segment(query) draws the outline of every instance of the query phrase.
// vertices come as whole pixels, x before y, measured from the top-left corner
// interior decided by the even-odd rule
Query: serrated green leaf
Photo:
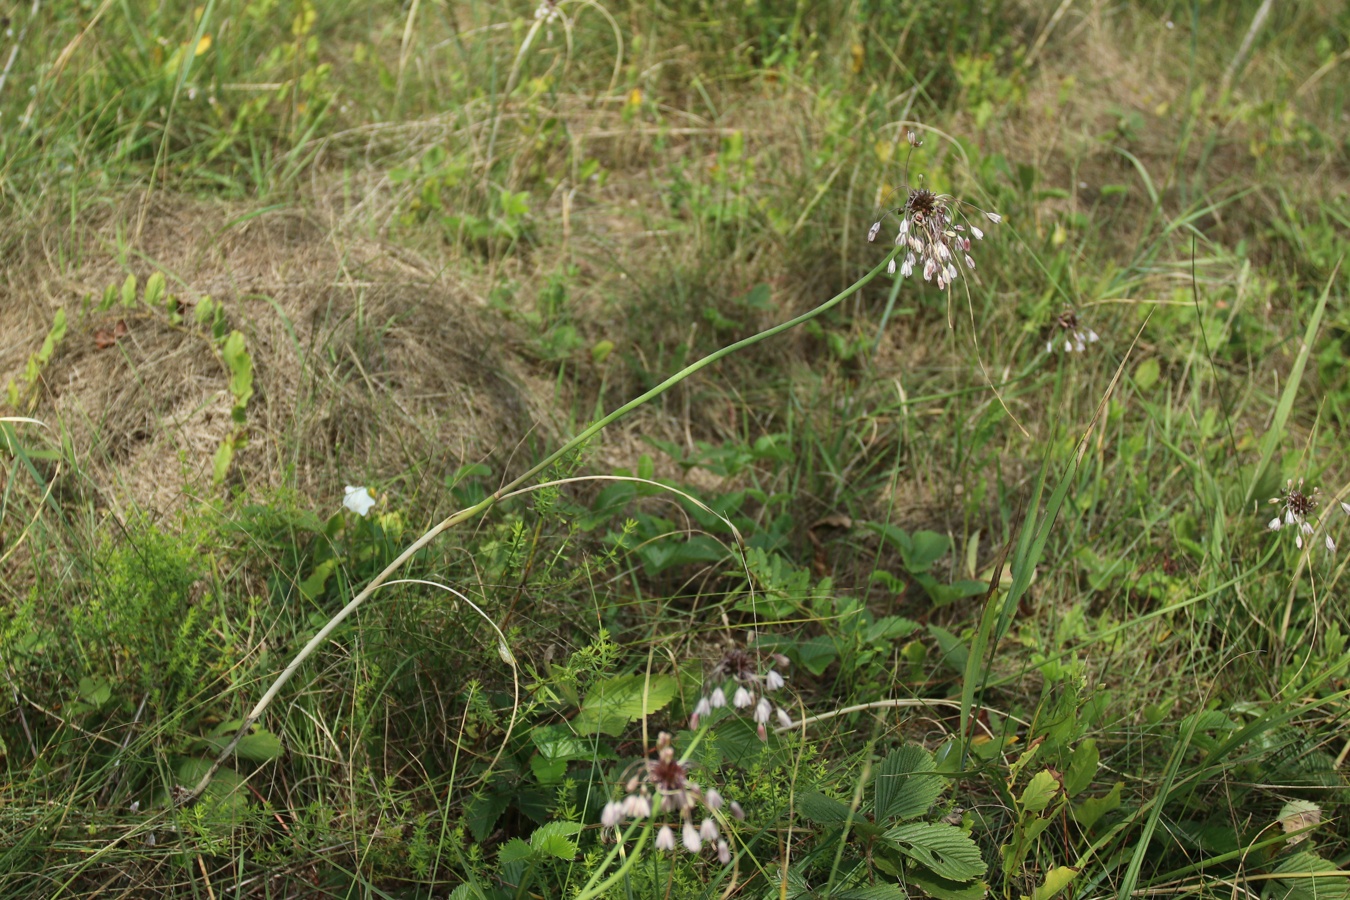
[[[941,793],[945,785],[944,779],[935,773],[935,765],[932,755],[924,748],[914,745],[908,745],[891,752],[878,768],[874,783],[874,811],[877,822],[912,818],[928,811]]]
[[[592,741],[575,734],[567,724],[538,727],[531,731],[531,740],[541,755],[549,760],[568,760],[590,757],[594,751]]]
[[[885,832],[883,837],[903,853],[941,877],[958,882],[969,881],[983,875],[987,868],[978,847],[966,832],[958,827],[941,823],[914,822],[898,826]]]
[[[880,884],[866,887],[849,889],[832,895],[840,900],[909,900],[910,894],[897,884]]]
[[[1050,900],[1071,883],[1078,873],[1078,868],[1059,866],[1047,873],[1045,881],[1033,891],[1031,900]]]
[[[1034,775],[1020,797],[1019,804],[1025,812],[1040,812],[1047,808],[1054,798],[1060,787],[1058,779],[1047,770],[1041,770]]]
[[[798,795],[795,804],[797,812],[804,818],[816,824],[828,826],[844,824],[848,819],[850,812],[849,806],[815,791],[807,791]]]
[[[260,729],[243,737],[235,749],[235,755],[241,758],[255,762],[264,762],[280,758],[284,751],[280,739],[273,733],[265,729]]]
[[[944,879],[922,869],[913,868],[906,874],[907,882],[916,886],[929,895],[940,900],[980,900],[988,893],[988,886],[984,881],[966,882],[957,882]]]
[[[480,794],[469,799],[464,806],[464,818],[471,834],[476,842],[481,843],[490,835],[497,821],[510,803],[510,797],[498,794]]]
[[[532,833],[530,840],[530,845],[536,853],[562,859],[573,859],[578,851],[578,844],[570,838],[581,832],[582,828],[580,823],[564,821],[554,821],[541,826]]]
[[[611,678],[593,685],[587,694],[581,711],[572,721],[573,728],[580,734],[602,733],[618,736],[630,722],[661,709],[673,699],[678,689],[678,681],[670,675],[625,675]]]
[[[1099,752],[1094,739],[1089,738],[1081,742],[1073,751],[1064,778],[1064,785],[1067,796],[1074,797],[1090,786],[1099,766]]]
[[[1272,882],[1265,900],[1347,900],[1350,896],[1350,882],[1342,875],[1320,875],[1339,871],[1335,864],[1311,852],[1299,852],[1285,859],[1275,870],[1273,874],[1287,876]]]
[[[498,861],[504,864],[527,860],[532,856],[534,851],[530,845],[520,838],[516,837],[511,839],[501,846],[498,852]]]

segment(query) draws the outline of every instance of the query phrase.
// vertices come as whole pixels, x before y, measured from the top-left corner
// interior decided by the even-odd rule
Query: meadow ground
[[[1350,321],[1344,260],[1350,237],[1350,8],[1335,2],[729,0],[478,2],[12,0],[0,7],[0,663],[0,897],[687,898],[1346,897],[1350,892],[1347,563],[1350,558]]]

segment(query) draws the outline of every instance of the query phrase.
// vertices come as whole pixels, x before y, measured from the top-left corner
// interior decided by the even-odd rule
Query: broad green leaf
[[[1087,798],[1072,807],[1073,818],[1085,829],[1089,829],[1100,820],[1102,816],[1120,807],[1123,782],[1116,782],[1110,792],[1102,798]]]
[[[574,733],[568,725],[552,725],[536,728],[531,731],[531,739],[539,753],[548,760],[566,760],[588,758],[594,753],[593,742]]]
[[[243,334],[237,330],[231,332],[222,346],[222,355],[230,373],[229,390],[233,397],[236,410],[242,410],[253,395],[253,369],[251,357],[247,351]]]
[[[1044,882],[1033,891],[1031,900],[1050,900],[1071,883],[1078,873],[1078,869],[1070,867],[1060,866],[1052,870],[1048,873]]]
[[[943,777],[935,773],[935,765],[932,755],[924,748],[914,745],[906,745],[889,754],[878,768],[874,783],[874,810],[877,821],[912,818],[928,811],[941,793],[945,785]]]
[[[831,826],[844,824],[849,818],[850,810],[848,806],[841,802],[814,791],[806,791],[797,796],[795,803],[796,811],[805,819],[819,825]]]
[[[123,306],[130,307],[135,304],[137,285],[137,280],[135,274],[129,274],[123,284],[121,290],[121,301]]]
[[[539,784],[558,784],[564,779],[569,763],[567,759],[550,760],[542,755],[537,753],[532,755],[529,762],[532,773]]]
[[[575,857],[578,851],[578,844],[571,838],[582,831],[582,827],[578,822],[554,821],[541,826],[532,833],[530,840],[530,845],[534,852],[540,855],[570,860]]]
[[[470,798],[464,805],[464,819],[474,840],[481,844],[491,834],[496,823],[510,803],[510,797],[502,794],[484,793]]]
[[[909,900],[911,895],[898,884],[880,884],[862,888],[855,888],[832,894],[832,896],[841,900]]]
[[[903,853],[941,877],[958,882],[969,881],[984,874],[986,867],[978,847],[967,833],[958,827],[941,823],[914,822],[895,827],[885,832],[883,838],[893,844]]]
[[[1074,797],[1090,786],[1099,766],[1099,752],[1093,739],[1085,739],[1072,752],[1064,778],[1065,793],[1070,797]]]
[[[503,864],[527,860],[534,854],[530,845],[520,838],[516,837],[506,842],[498,851],[498,861]]]
[[[1289,857],[1276,868],[1273,874],[1287,876],[1271,883],[1271,889],[1266,895],[1267,900],[1345,900],[1350,897],[1350,882],[1342,875],[1324,875],[1318,874],[1338,872],[1338,867],[1330,861],[1310,852],[1299,852]]]
[[[1020,805],[1025,812],[1039,812],[1045,809],[1054,798],[1060,787],[1058,780],[1047,770],[1040,770],[1030,781],[1019,800]]]
[[[984,881],[960,882],[942,878],[921,868],[913,867],[905,874],[907,883],[915,885],[925,893],[937,900],[980,900],[986,896],[989,888]]]
[[[580,734],[602,733],[618,736],[630,722],[661,709],[673,699],[679,684],[674,677],[667,675],[623,675],[594,684],[587,694],[581,711],[572,721],[573,728]]]
[[[224,482],[235,454],[236,444],[234,435],[224,439],[217,449],[213,459],[213,482],[217,487]]]
[[[152,308],[156,306],[165,295],[165,277],[162,273],[157,271],[148,278],[145,288],[143,299],[146,306]]]
[[[255,762],[264,762],[280,758],[284,752],[280,739],[273,733],[264,729],[259,729],[254,732],[243,737],[235,749],[235,756]]]
[[[1160,365],[1157,359],[1151,357],[1141,361],[1135,368],[1134,379],[1136,386],[1141,390],[1146,392],[1151,390],[1158,381],[1160,376]]]
[[[816,637],[799,644],[796,649],[798,661],[802,667],[818,677],[838,658],[838,649],[831,638],[825,637]]]

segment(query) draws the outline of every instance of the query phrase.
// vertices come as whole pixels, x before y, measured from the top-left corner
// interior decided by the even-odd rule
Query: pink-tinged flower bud
[[[889,275],[895,274],[897,266],[894,257],[888,262],[887,273]]]
[[[910,226],[910,219],[907,217],[902,219],[899,229],[899,235],[903,237],[908,233]]]
[[[964,257],[965,264],[968,268],[972,269],[976,269],[975,263],[972,257],[968,253]]]
[[[719,840],[717,846],[717,851],[719,862],[724,865],[730,864],[731,859],[731,854],[727,842],[723,840]]]
[[[868,242],[873,242],[877,236],[881,227],[882,222],[878,221],[873,224],[869,230],[867,238]]]
[[[714,788],[709,788],[704,795],[704,803],[711,810],[716,811],[720,809],[723,803],[723,799],[719,792]]]
[[[1325,545],[1327,550],[1334,553],[1336,550],[1336,545],[1330,535],[1325,535]]]
[[[1000,214],[992,212],[986,212],[985,215],[987,219],[993,223],[997,224],[1001,222],[1002,218]]]
[[[1341,502],[1340,505],[1343,511],[1348,515],[1350,515],[1350,502]]]
[[[759,739],[763,742],[767,742],[768,736],[766,727],[762,722],[756,726],[756,732]]]
[[[745,815],[743,810],[739,803],[731,800],[728,806],[733,817],[738,820],[745,820]]]
[[[659,851],[674,851],[676,847],[676,842],[674,833],[668,825],[664,825],[658,830],[655,842],[655,848]]]
[[[702,843],[698,832],[691,822],[686,821],[683,826],[682,833],[682,841],[686,850],[692,854],[698,853],[701,849]]]

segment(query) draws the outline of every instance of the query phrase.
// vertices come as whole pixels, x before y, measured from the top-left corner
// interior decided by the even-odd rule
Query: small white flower
[[[902,219],[899,228],[899,235],[902,237],[908,234],[910,226],[910,219],[906,217]]]
[[[723,803],[723,799],[719,792],[714,788],[710,788],[705,792],[704,799],[705,803],[708,808],[714,811],[719,810]]]
[[[1277,531],[1282,527],[1282,520],[1277,516],[1268,522],[1268,530]]]
[[[1340,505],[1343,511],[1348,515],[1350,515],[1350,502],[1346,502],[1342,501]]]
[[[894,257],[889,262],[887,269],[888,276],[895,274],[897,266]]]
[[[774,691],[783,687],[785,683],[784,679],[776,670],[770,669],[765,676],[765,688],[769,691]]]
[[[913,253],[908,253],[901,267],[901,277],[909,277],[913,273],[915,261]]]
[[[727,842],[723,840],[719,840],[717,844],[717,851],[719,862],[724,865],[730,864],[731,859],[731,854]]]
[[[710,818],[704,818],[699,829],[699,837],[706,841],[712,842],[718,839],[718,830],[714,821]]]
[[[726,699],[724,691],[721,687],[717,687],[712,693],[710,697],[710,704],[712,708],[722,708],[726,706]]]
[[[964,260],[967,267],[971,269],[975,269],[975,264],[973,258],[968,254],[964,255]]]
[[[640,820],[648,818],[651,814],[651,803],[646,797],[636,794],[628,796],[623,803],[623,812],[627,817]]]
[[[692,822],[686,821],[683,826],[682,833],[682,841],[686,850],[692,854],[698,853],[702,845],[698,830],[693,826]]]
[[[697,717],[701,717],[709,715],[712,711],[712,707],[710,701],[707,697],[702,697],[696,705],[693,715]]]
[[[1325,535],[1325,545],[1327,550],[1334,553],[1336,551],[1336,547],[1335,543],[1330,535]]]
[[[780,708],[777,711],[777,716],[780,727],[785,728],[791,728],[793,724],[791,717],[784,709]]]
[[[344,507],[362,517],[367,516],[371,508],[375,505],[375,501],[366,487],[356,487],[348,485],[344,488],[345,495],[343,503]]]
[[[676,847],[676,843],[673,830],[667,825],[663,825],[658,831],[655,842],[655,848],[659,851],[674,851]]]
[[[868,242],[873,242],[877,236],[881,227],[882,222],[878,221],[873,224],[869,230],[867,238]]]
[[[623,820],[623,812],[624,804],[620,802],[612,801],[606,804],[602,812],[601,821],[602,826],[606,828],[613,828],[618,826]]]
[[[744,686],[738,687],[733,698],[733,705],[735,708],[742,709],[751,705],[755,701],[752,695]]]
[[[978,240],[982,240],[984,234],[982,230],[978,227],[971,225],[970,230],[971,234]]]
[[[996,224],[1000,223],[1002,218],[1000,214],[993,212],[986,212],[985,215],[987,219],[991,222]]]
[[[743,809],[737,801],[731,801],[728,805],[732,815],[736,820],[745,820],[745,815]]]
[[[761,697],[757,704],[753,714],[753,718],[756,723],[762,724],[767,723],[772,713],[773,706],[767,698]]]

